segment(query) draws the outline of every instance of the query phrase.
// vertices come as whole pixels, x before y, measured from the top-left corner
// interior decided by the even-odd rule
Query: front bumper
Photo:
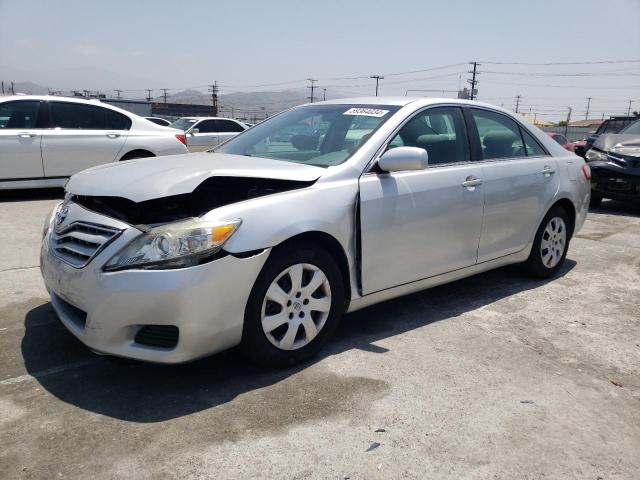
[[[269,254],[269,249],[243,259],[229,255],[195,267],[171,270],[129,270],[103,273],[102,267],[112,256],[141,232],[133,227],[113,219],[89,211],[75,204],[70,204],[67,224],[80,220],[122,229],[122,233],[83,268],[75,268],[58,257],[51,249],[46,234],[41,251],[41,271],[54,308],[62,323],[79,339],[91,349],[101,353],[160,363],[180,363],[218,352],[237,345],[241,339],[245,306],[254,282]],[[136,343],[136,336],[143,326],[176,326],[179,332],[176,346],[167,348]]]
[[[623,167],[611,162],[592,162],[590,165],[592,176],[591,184],[592,194],[605,198],[626,201],[640,201],[640,167],[633,168]]]

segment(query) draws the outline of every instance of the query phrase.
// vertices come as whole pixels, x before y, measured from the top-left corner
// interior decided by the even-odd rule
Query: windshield
[[[190,119],[182,118],[175,121],[169,125],[172,129],[173,128],[181,130],[186,131],[198,121],[197,119]]]
[[[619,133],[623,134],[640,134],[640,120],[631,124],[624,129]]]
[[[355,152],[370,136],[376,130],[398,110],[399,106],[377,105],[311,105],[295,108],[261,123],[216,148],[214,152],[276,159],[325,167],[341,164]]]

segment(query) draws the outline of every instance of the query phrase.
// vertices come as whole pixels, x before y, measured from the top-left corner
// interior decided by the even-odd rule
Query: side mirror
[[[199,133],[199,129],[198,128],[194,128],[190,130],[189,133],[193,135]]]
[[[424,170],[428,165],[428,154],[425,149],[414,147],[398,147],[387,151],[382,155],[378,161],[378,165],[381,170],[388,172],[416,170]]]

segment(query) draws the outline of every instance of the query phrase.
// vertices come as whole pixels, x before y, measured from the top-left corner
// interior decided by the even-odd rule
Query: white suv
[[[160,126],[134,114],[98,101],[51,96],[12,96],[0,99],[0,189],[62,186],[72,174],[97,165],[136,158],[188,153],[185,135],[175,130]]]
[[[248,126],[233,119],[213,117],[184,117],[177,120],[169,126],[184,131],[186,134],[188,150],[192,152],[206,151],[228,140],[249,128]]]

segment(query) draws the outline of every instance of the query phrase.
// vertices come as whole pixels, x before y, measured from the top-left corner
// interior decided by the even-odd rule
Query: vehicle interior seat
[[[518,138],[515,134],[510,131],[490,131],[482,139],[484,158],[508,158],[514,156],[514,149],[513,144]]]
[[[431,165],[444,164],[458,161],[460,152],[458,152],[458,143],[455,139],[451,139],[448,135],[438,134],[425,134],[419,136],[415,142],[415,146],[426,150],[428,154],[428,163]]]

